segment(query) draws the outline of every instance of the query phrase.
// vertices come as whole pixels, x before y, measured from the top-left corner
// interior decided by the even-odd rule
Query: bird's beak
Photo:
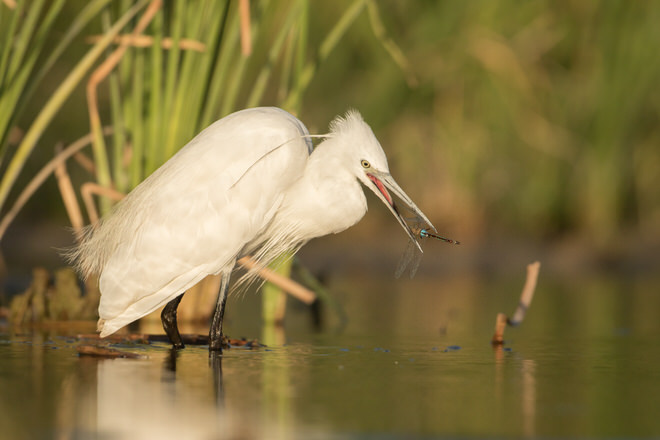
[[[372,171],[366,174],[374,186],[370,189],[385,203],[412,241],[416,244],[421,252],[421,248],[415,235],[403,218],[392,196],[393,195],[403,203],[407,209],[411,211],[415,216],[422,220],[431,228],[435,231],[435,228],[423,213],[400,187],[389,173],[377,171]]]

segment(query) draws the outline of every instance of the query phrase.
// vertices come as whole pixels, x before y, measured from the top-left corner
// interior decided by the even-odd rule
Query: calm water
[[[174,357],[166,345],[122,345],[117,348],[147,355],[143,360],[83,358],[76,355],[75,329],[41,332],[0,330],[0,438],[187,438],[328,438],[557,437],[625,438],[660,437],[660,318],[660,280],[609,279],[571,280],[553,284],[544,279],[542,272],[534,302],[522,326],[505,330],[506,346],[495,349],[489,344],[497,312],[513,313],[524,278],[505,280],[462,278],[385,281],[346,277],[330,283],[349,320],[344,326],[333,311],[327,311],[324,331],[312,331],[306,311],[291,303],[285,332],[261,331],[257,297],[233,298],[228,307],[226,332],[234,337],[258,337],[270,346],[264,350],[231,349],[220,358],[210,358],[205,347],[188,347]]]

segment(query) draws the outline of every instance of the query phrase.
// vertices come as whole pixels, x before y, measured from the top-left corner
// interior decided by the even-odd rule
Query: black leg
[[[165,331],[168,337],[173,344],[173,348],[178,349],[184,348],[184,345],[178,329],[177,320],[177,308],[184,294],[181,294],[166,304],[161,314],[161,320]]]
[[[227,297],[231,269],[230,269],[222,273],[221,285],[217,300],[215,313],[214,313],[209,333],[209,350],[221,352],[224,346],[226,348],[227,344],[224,340],[222,332],[222,327],[223,319]]]

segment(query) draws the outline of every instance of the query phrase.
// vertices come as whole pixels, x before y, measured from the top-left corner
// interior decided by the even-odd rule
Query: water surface
[[[210,357],[205,347],[189,347],[175,354],[164,344],[127,344],[114,347],[148,356],[144,359],[97,359],[77,356],[75,330],[0,330],[0,438],[343,438],[544,437],[637,438],[660,436],[657,400],[660,393],[660,319],[660,298],[657,280],[602,278],[551,284],[541,279],[532,307],[521,327],[507,329],[503,348],[489,345],[497,312],[513,313],[523,281],[464,278],[373,281],[359,276],[333,280],[331,286],[349,319],[345,325],[329,310],[323,331],[314,331],[303,308],[291,303],[285,332],[261,332],[257,297],[249,295],[229,301],[226,332],[233,336],[259,337],[269,347],[255,350],[233,348],[220,357]]]

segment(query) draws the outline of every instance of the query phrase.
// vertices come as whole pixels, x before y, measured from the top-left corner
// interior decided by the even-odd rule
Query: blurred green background
[[[207,110],[211,120],[254,103],[252,93],[266,66],[270,69],[258,105],[283,105],[298,115],[313,133],[325,133],[330,119],[354,106],[371,125],[387,153],[393,175],[445,235],[476,245],[517,243],[585,250],[616,257],[641,253],[640,259],[655,261],[660,240],[660,94],[659,87],[660,3],[620,1],[412,1],[259,2],[250,2],[254,41],[253,53],[246,58],[238,52],[239,40],[230,40],[230,24],[237,20],[238,1],[229,6],[223,44],[233,44],[236,52],[226,74],[230,85],[233,73],[242,79],[229,106],[224,100]],[[43,245],[49,254],[63,239],[50,240],[48,235],[69,225],[54,178],[50,178],[27,204],[4,236],[2,247],[9,266]],[[89,72],[61,107],[30,154],[0,214],[4,214],[28,181],[53,155],[55,143],[68,144],[91,131],[84,88]],[[117,0],[95,15],[69,45],[36,88],[13,124],[25,132],[49,97],[91,46],[84,37],[104,33],[133,2]],[[165,15],[148,26],[144,34],[152,34],[160,19],[160,35],[171,35],[172,14],[188,14],[179,37],[204,41],[211,26],[191,26],[196,19],[220,24],[225,3],[196,1],[165,3]],[[132,73],[142,61],[148,83],[150,49],[129,48],[118,68],[114,92],[111,78],[98,86],[102,124],[112,124],[114,110],[127,108],[128,98],[114,105],[112,93],[137,87]],[[36,66],[51,53],[81,8],[78,2],[65,2],[51,27]],[[373,208],[353,235],[396,227],[386,210]],[[338,40],[325,52],[328,37],[350,10],[356,11]],[[188,124],[185,110],[177,121],[186,128],[180,139],[190,139],[202,126],[202,117]],[[8,137],[0,168],[2,177],[21,138]],[[314,66],[313,75],[298,100],[287,100],[300,83],[306,65]],[[148,102],[154,92],[141,85],[145,121],[155,128]],[[291,26],[280,54],[272,53],[284,26]],[[90,177],[69,164],[75,187]],[[0,5],[0,21],[11,19],[6,2]],[[145,146],[154,140],[146,129],[139,138]],[[106,140],[111,168],[114,155],[110,152],[117,140]],[[214,10],[197,19],[192,12],[206,8]],[[138,138],[125,120],[127,139]],[[121,33],[129,33],[138,19],[133,18]],[[42,235],[33,228],[54,225]],[[6,27],[1,46],[8,47]],[[300,16],[289,15],[294,8],[300,8]],[[197,69],[188,73],[194,83]],[[135,112],[123,116],[134,120]]]

